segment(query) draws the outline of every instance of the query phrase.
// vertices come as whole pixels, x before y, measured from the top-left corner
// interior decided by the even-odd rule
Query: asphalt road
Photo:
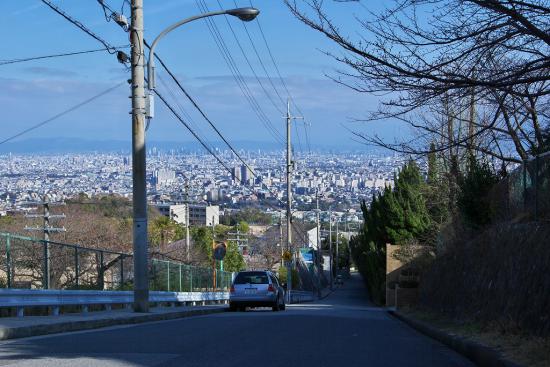
[[[378,366],[398,367],[405,366],[474,366],[469,361],[440,344],[418,333],[399,321],[395,320],[382,310],[369,305],[363,285],[358,275],[354,275],[347,283],[320,302],[289,306],[285,312],[275,312],[265,309],[236,313],[228,313],[130,326],[116,327],[97,330],[15,340],[0,343],[0,365],[60,367],[71,366],[214,366],[218,367],[231,366],[285,366],[289,367],[300,366],[359,366],[363,367]]]

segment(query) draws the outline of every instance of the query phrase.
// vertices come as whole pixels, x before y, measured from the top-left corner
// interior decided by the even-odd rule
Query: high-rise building
[[[236,166],[232,168],[232,177],[233,181],[237,184],[240,184],[241,182],[242,177],[241,174],[241,167],[237,166]]]
[[[241,165],[241,178],[243,183],[247,185],[253,183],[254,175],[255,175],[254,168],[254,167],[243,165]]]

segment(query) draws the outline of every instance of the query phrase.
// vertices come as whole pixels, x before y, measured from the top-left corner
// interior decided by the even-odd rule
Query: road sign
[[[226,245],[224,242],[220,242],[215,245],[213,253],[213,256],[215,260],[223,260],[226,254]]]
[[[290,261],[292,259],[292,255],[290,251],[286,250],[283,253],[282,258],[283,256],[283,260],[288,261]]]

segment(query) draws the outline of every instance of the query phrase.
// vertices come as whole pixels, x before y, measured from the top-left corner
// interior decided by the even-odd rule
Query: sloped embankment
[[[499,224],[485,231],[473,240],[448,250],[434,261],[433,266],[423,276],[420,292],[420,307],[438,312],[459,320],[470,320],[497,327],[503,332],[524,333],[545,336],[550,336],[550,225],[546,223]]]

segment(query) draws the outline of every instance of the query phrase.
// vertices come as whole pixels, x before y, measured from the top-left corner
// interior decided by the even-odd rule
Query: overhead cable
[[[108,42],[92,31],[80,22],[72,17],[55,5],[49,0],[40,0],[45,4],[54,11],[76,26],[83,31],[104,45],[106,50],[111,54],[115,54],[118,50],[118,48],[112,45]]]
[[[51,117],[20,132],[3,140],[0,141],[0,145],[1,145],[10,141],[27,133],[47,124],[71,112],[76,110],[109,93],[126,83],[126,80],[95,95]]]
[[[5,65],[18,63],[37,60],[69,56],[93,53],[103,51],[110,51],[106,48],[97,49],[82,51],[78,51],[66,53],[39,56],[24,58],[8,60],[4,61],[0,61],[0,66]],[[130,46],[120,46],[115,49],[122,49]]]
[[[220,53],[224,59],[238,86],[252,108],[260,120],[271,134],[280,144],[284,144],[283,139],[279,131],[274,127],[272,122],[263,110],[248,86],[224,40],[215,22],[208,18],[204,19],[213,38]],[[196,0],[196,3],[200,11],[204,12],[208,12],[209,10],[206,4],[203,0]]]

